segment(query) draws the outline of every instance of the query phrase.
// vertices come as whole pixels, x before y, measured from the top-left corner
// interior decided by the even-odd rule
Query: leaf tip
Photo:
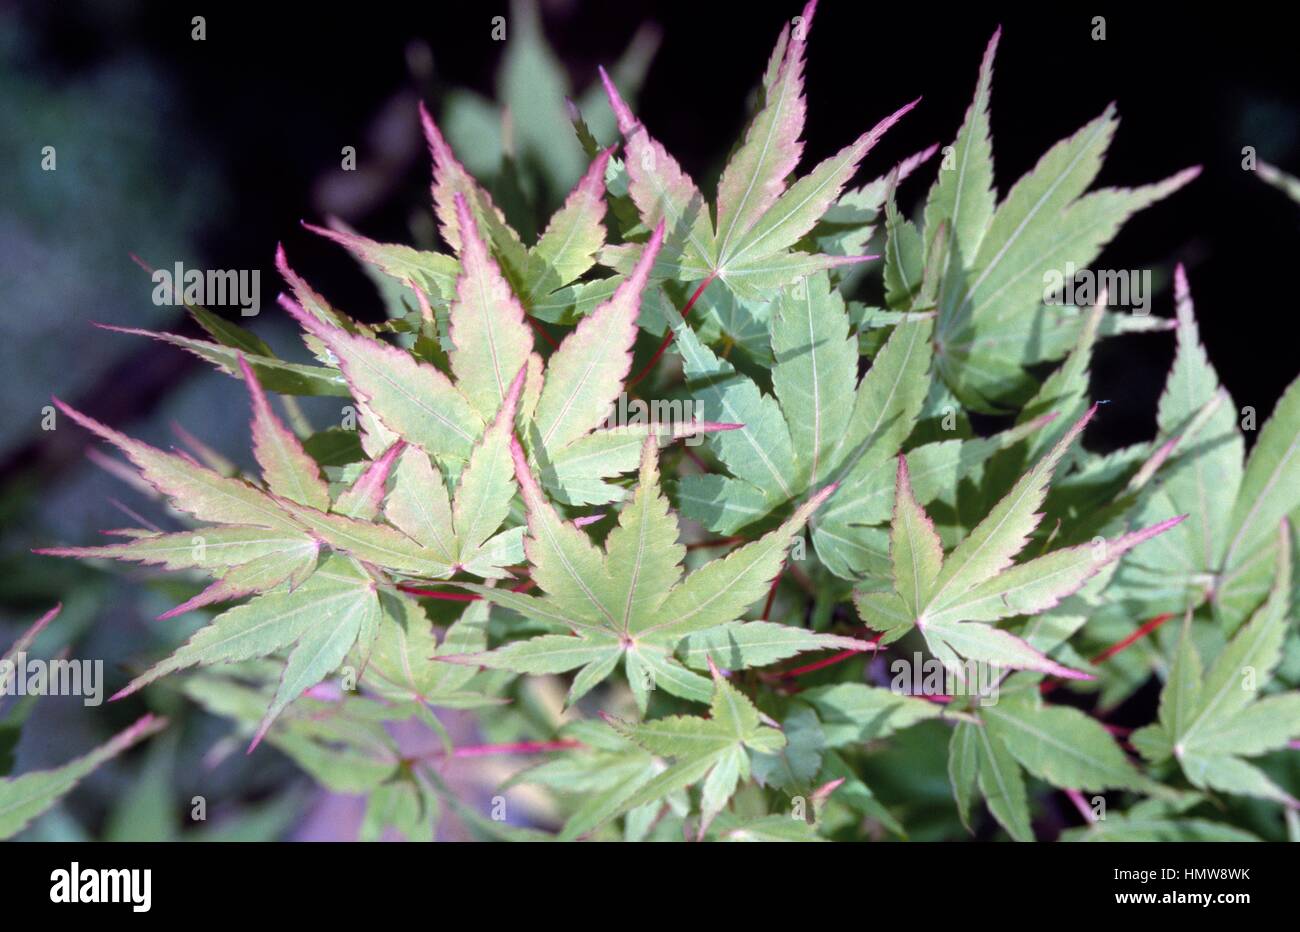
[[[444,137],[424,102],[420,101],[418,106],[420,121],[428,146],[436,164],[440,165],[449,159],[451,154],[450,149]]]
[[[625,136],[637,126],[637,120],[621,96],[611,77],[603,66],[598,66],[598,73],[613,112],[614,112],[619,130]]]
[[[1175,303],[1182,303],[1190,298],[1190,289],[1185,265],[1181,261],[1176,264],[1174,277],[1175,283]]]

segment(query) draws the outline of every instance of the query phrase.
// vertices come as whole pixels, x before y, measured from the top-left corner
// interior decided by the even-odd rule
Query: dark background
[[[133,252],[164,266],[182,257],[188,267],[261,270],[263,309],[254,328],[279,349],[295,342],[273,299],[282,287],[273,269],[274,246],[283,240],[296,268],[346,313],[373,320],[384,314],[374,289],[344,252],[298,227],[334,212],[373,239],[406,243],[429,217],[430,166],[414,113],[419,97],[440,117],[453,88],[469,88],[492,100],[505,45],[491,40],[491,17],[511,14],[507,3],[258,3],[0,2],[0,362],[8,413],[0,422],[0,647],[59,599],[66,607],[42,652],[48,655],[80,639],[79,655],[104,657],[120,681],[130,664],[163,651],[156,614],[179,601],[131,577],[29,554],[31,546],[90,543],[99,528],[128,525],[114,499],[142,508],[140,498],[86,462],[89,437],[77,428],[40,431],[41,408],[53,392],[126,432],[168,447],[174,420],[235,461],[248,463],[247,400],[242,386],[171,347],[93,329],[90,321],[196,333],[176,310],[152,306],[150,281],[127,257]],[[1300,173],[1300,93],[1292,28],[1256,7],[1206,10],[1028,10],[826,1],[818,12],[809,45],[805,165],[826,157],[916,95],[925,100],[867,156],[859,184],[929,144],[951,142],[972,96],[981,54],[996,25],[1003,25],[991,99],[997,188],[1002,195],[1053,144],[1117,101],[1122,121],[1098,184],[1148,184],[1196,163],[1205,169],[1192,185],[1134,217],[1097,263],[1102,268],[1151,269],[1158,284],[1184,261],[1210,357],[1239,406],[1254,406],[1261,423],[1297,370],[1293,317],[1300,206],[1241,167],[1243,146],[1294,174]],[[591,84],[598,64],[612,64],[644,22],[657,23],[662,40],[635,108],[710,197],[727,151],[743,130],[748,102],[783,23],[799,12],[799,4],[545,0],[543,26],[576,89]],[[1093,395],[1113,401],[1088,431],[1088,445],[1100,450],[1148,439],[1174,346],[1168,333],[1108,339],[1093,362]],[[36,837],[75,837],[110,811],[105,837],[130,838],[139,814],[114,802],[132,785],[143,800],[174,771],[182,800],[221,728],[196,719],[176,746],[161,743],[139,770],[105,768],[72,810],[81,823],[59,817],[39,827]],[[53,698],[41,704],[19,747],[19,772],[67,761],[142,711],[110,704],[91,714]],[[230,798],[270,798],[285,775],[233,760],[222,773]],[[370,186],[343,188],[338,153],[353,144]],[[900,207],[918,207],[935,173],[932,161],[901,189]],[[299,817],[292,789],[261,830],[270,837]],[[337,837],[331,815],[300,828],[298,837]],[[59,148],[59,171],[42,174],[37,167],[45,144]],[[1168,290],[1155,294],[1153,314],[1172,315]],[[191,41],[193,15],[206,16],[206,41]],[[1091,39],[1095,15],[1106,16],[1106,40]]]
[[[1189,188],[1134,218],[1102,259],[1119,268],[1169,268],[1174,260],[1186,262],[1210,355],[1239,406],[1251,404],[1264,415],[1297,369],[1287,334],[1294,303],[1287,290],[1300,237],[1300,208],[1241,168],[1243,145],[1294,173],[1300,156],[1300,92],[1291,30],[1254,7],[1235,18],[1225,11],[1031,10],[826,2],[817,13],[809,50],[807,160],[821,159],[912,97],[923,94],[923,103],[869,156],[860,181],[884,172],[895,160],[932,142],[949,143],[972,95],[980,54],[997,23],[1005,27],[995,70],[992,114],[998,190],[1002,193],[1052,144],[1117,100],[1123,122],[1098,183],[1130,186],[1154,181],[1192,163],[1206,170]],[[191,8],[182,4],[71,4],[22,6],[33,40],[26,57],[51,76],[68,76],[128,49],[159,64],[174,94],[175,134],[223,172],[229,193],[215,223],[201,225],[199,243],[219,268],[267,268],[276,242],[283,239],[303,271],[340,305],[364,316],[364,281],[339,252],[298,229],[299,219],[316,220],[311,189],[321,174],[337,169],[339,146],[362,139],[379,106],[416,82],[435,113],[444,86],[466,85],[490,96],[502,45],[490,39],[490,17],[508,12],[506,3],[206,5],[208,40],[189,42]],[[650,20],[662,27],[662,42],[639,102],[644,121],[708,191],[726,152],[744,126],[744,106],[783,22],[799,11],[796,3],[626,2],[550,2],[543,4],[546,33],[581,88],[622,50],[640,23]],[[1157,335],[1112,340],[1097,365],[1097,395],[1115,400],[1103,446],[1147,437],[1173,342]],[[375,238],[405,241],[411,205],[427,203],[428,161],[421,145],[384,201],[346,218]],[[405,50],[415,37],[428,41],[436,68],[430,81],[412,81]],[[931,164],[903,193],[919,203],[934,171]],[[125,260],[138,231],[112,230]],[[1092,17],[1106,15],[1106,40],[1092,40]],[[1169,315],[1172,302],[1167,292],[1156,299],[1155,313]],[[268,301],[280,284],[263,272]]]

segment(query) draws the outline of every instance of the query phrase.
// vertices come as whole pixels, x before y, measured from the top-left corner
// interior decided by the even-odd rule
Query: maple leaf
[[[101,765],[147,737],[156,733],[166,726],[168,720],[147,714],[95,750],[75,760],[54,769],[30,772],[13,778],[0,778],[0,839],[7,839],[21,831],[33,820],[54,806],[60,798],[76,787],[78,783]]]
[[[486,246],[470,243],[468,248],[490,248],[513,294],[509,301],[530,312],[557,292],[568,289],[596,264],[596,255],[605,242],[604,180],[611,151],[598,152],[534,245],[528,248],[486,191],[470,174],[452,151],[432,117],[421,103],[420,116],[434,164],[433,199],[443,239],[456,252],[455,256],[394,244],[380,243],[355,233],[336,220],[325,228],[305,223],[306,228],[339,244],[365,265],[398,287],[416,287],[417,297],[429,300],[431,309],[441,313],[455,301],[462,286],[459,270],[464,268],[466,239],[479,240],[477,231],[470,239],[462,234],[463,220],[458,215],[458,198],[464,201],[477,228],[482,231]],[[476,264],[482,269],[481,258],[474,257]],[[557,314],[542,315],[553,320]]]
[[[977,721],[958,723],[949,744],[949,776],[963,822],[969,826],[969,809],[977,786],[993,815],[1015,841],[1033,841],[1023,769],[1056,787],[1092,792],[1114,787],[1137,790],[1167,801],[1178,795],[1137,770],[1102,724],[1074,707],[1044,704],[1036,677],[1020,673],[1003,684],[997,703],[983,704],[972,710]]]
[[[1122,561],[1115,586],[1116,597],[1131,600],[1146,615],[1184,611],[1208,602],[1227,634],[1231,634],[1268,594],[1276,565],[1277,522],[1300,511],[1300,378],[1287,387],[1246,458],[1245,443],[1235,404],[1221,384],[1200,341],[1185,271],[1179,266],[1176,274],[1177,352],[1158,406],[1157,422],[1162,434],[1177,439],[1161,472],[1161,487],[1145,498],[1137,514],[1138,521],[1187,512],[1188,520],[1158,545]]]
[[[267,488],[262,490],[238,478],[224,476],[186,456],[166,453],[113,430],[55,399],[55,404],[74,421],[121,449],[140,471],[141,477],[177,508],[199,520],[226,525],[170,534],[141,532],[127,543],[81,548],[48,548],[35,551],[47,555],[83,558],[105,558],[159,565],[171,570],[196,569],[217,577],[217,581],[193,598],[164,614],[164,618],[256,592],[263,592],[287,582],[292,587],[302,582],[316,567],[320,545],[277,505],[270,492],[323,504],[329,501],[328,489],[295,436],[274,415],[248,362],[239,360],[253,400],[254,455],[262,469]]]
[[[254,453],[268,487],[265,492],[235,478],[221,476],[191,460],[130,439],[61,404],[70,417],[121,448],[136,465],[145,480],[195,518],[231,524],[186,533],[139,536],[126,543],[92,548],[66,548],[43,551],[60,556],[105,557],[162,565],[170,569],[197,568],[220,576],[217,582],[163,617],[258,592],[255,599],[222,613],[171,656],[134,679],[113,698],[129,695],[164,675],[195,665],[227,664],[289,651],[280,683],[252,741],[256,746],[280,712],[292,701],[338,668],[356,646],[364,668],[379,629],[380,609],[374,576],[348,553],[393,570],[418,575],[450,575],[454,567],[438,562],[436,554],[387,526],[367,522],[378,511],[392,463],[405,446],[401,441],[364,469],[327,512],[311,506],[331,507],[329,490],[295,436],[275,417],[249,365],[243,364],[243,374],[253,400]],[[490,446],[494,438],[502,456],[520,388],[517,380],[499,427],[489,433],[467,468],[457,496],[465,501],[464,537],[484,544],[483,525],[509,504],[514,488],[483,490],[490,483]],[[322,542],[337,552],[319,562]],[[483,501],[504,496],[504,506]],[[485,457],[489,464],[473,467]]]
[[[884,642],[893,641],[915,627],[938,659],[950,670],[961,671],[963,659],[1075,678],[1088,676],[1054,662],[1015,635],[988,624],[1002,618],[1041,613],[1081,587],[1091,577],[1132,548],[1182,522],[1182,516],[1101,543],[1062,548],[1013,566],[1013,558],[1023,549],[1042,515],[1034,513],[1042,505],[1053,470],[1096,411],[1095,404],[946,557],[932,521],[912,493],[906,456],[899,456],[890,548],[893,571],[893,591],[858,592],[854,601],[867,625],[885,632]]]
[[[123,698],[165,675],[196,665],[228,664],[290,651],[277,689],[252,741],[255,747],[276,717],[289,703],[337,669],[359,641],[366,645],[373,642],[378,630],[380,608],[374,579],[356,561],[330,554],[306,580],[293,589],[277,588],[220,614],[171,655],[134,679],[111,699]]]
[[[678,527],[661,492],[655,443],[649,438],[643,444],[638,488],[620,514],[619,526],[609,534],[603,553],[578,526],[563,520],[544,496],[519,444],[514,447],[516,474],[528,513],[528,537],[525,543],[533,580],[544,593],[541,597],[460,583],[493,602],[570,634],[550,634],[513,642],[489,652],[446,659],[523,673],[556,673],[579,668],[568,697],[571,704],[611,674],[621,660],[640,708],[645,709],[651,686],[694,701],[708,701],[712,691],[707,680],[685,668],[672,654],[684,637],[736,622],[745,610],[767,592],[796,534],[834,488],[825,488],[797,510],[781,527],[682,578],[683,547],[678,543]],[[784,639],[774,625],[762,625],[752,649],[767,649],[774,638],[779,642],[777,653],[828,647],[868,649],[867,642],[791,629]],[[745,665],[751,624],[726,631],[712,649],[737,652],[734,659]],[[694,656],[704,659],[709,647]]]
[[[1001,30],[993,35],[981,65],[975,98],[926,201],[923,232],[901,218],[887,225],[886,282],[894,282],[889,307],[910,309],[922,268],[940,261],[942,286],[935,297],[935,347],[938,372],[965,405],[979,411],[994,411],[1007,402],[1019,403],[1034,390],[1025,366],[1061,357],[1073,343],[1082,319],[1075,307],[1044,307],[1044,276],[1089,265],[1131,215],[1181,188],[1199,174],[1199,168],[1186,169],[1159,183],[1132,189],[1110,187],[1085,193],[1096,176],[1117,123],[1113,105],[1071,137],[1058,143],[996,204],[988,113],[994,57]],[[1162,328],[1163,324],[1152,317],[1107,313],[1102,334]],[[950,234],[938,239],[939,226]]]
[[[1248,795],[1280,802],[1293,809],[1300,809],[1300,802],[1280,788],[1258,768],[1242,759],[1286,747],[1290,740],[1300,735],[1300,691],[1261,696],[1282,658],[1283,645],[1289,628],[1287,617],[1291,592],[1290,530],[1284,520],[1277,536],[1274,582],[1267,599],[1229,641],[1207,671],[1203,669],[1201,655],[1191,635],[1192,613],[1188,612],[1179,646],[1161,695],[1157,722],[1133,733],[1132,742],[1153,763],[1175,758],[1190,782],[1198,788]]]
[[[772,290],[818,271],[860,261],[865,257],[813,255],[794,248],[839,197],[864,156],[887,131],[918,102],[912,101],[787,187],[787,180],[800,160],[805,109],[803,75],[806,40],[816,9],[816,0],[808,0],[795,30],[784,27],[763,81],[762,104],[723,172],[717,194],[716,225],[696,185],[635,117],[604,70],[600,73],[625,144],[628,191],[647,230],[664,221],[669,231],[654,270],[654,279],[709,283],[717,278],[739,298],[763,298]],[[624,265],[621,246],[602,253],[602,261],[618,269]]]
[[[774,397],[762,393],[756,384],[707,348],[676,311],[668,311],[688,385],[706,418],[742,424],[735,430],[711,435],[706,442],[731,475],[688,476],[680,480],[679,495],[685,514],[726,535],[806,496],[817,485],[844,480],[851,472],[895,455],[912,429],[925,398],[930,355],[928,319],[898,326],[865,375],[858,380],[858,355],[844,302],[823,272],[778,293],[771,321],[770,338],[775,361],[771,376]]]
[[[619,428],[603,427],[629,369],[640,299],[663,233],[651,237],[635,270],[560,343],[543,368],[521,306],[477,232],[469,201],[458,190],[449,196],[460,212],[456,227],[463,268],[449,314],[449,331],[453,346],[448,355],[453,380],[440,369],[370,336],[329,325],[297,304],[286,306],[308,333],[324,344],[337,361],[353,393],[389,438],[402,438],[453,469],[464,462],[521,369],[526,373],[519,403],[520,432],[532,456],[542,465],[543,480],[551,491],[571,504],[602,504],[622,498],[622,489],[606,481],[636,467],[641,439],[652,434],[665,441],[695,433],[729,429],[731,425],[699,422],[679,425],[649,424]]]
[[[771,754],[785,746],[787,740],[781,731],[768,725],[749,699],[727,681],[716,667],[711,667],[713,679],[709,717],[676,716],[637,723],[626,723],[611,717],[606,719],[614,730],[654,756],[672,758],[672,764],[639,787],[604,815],[606,819],[662,799],[669,794],[702,781],[701,814],[697,837],[701,837],[735,792],[739,782],[749,779],[752,753]]]

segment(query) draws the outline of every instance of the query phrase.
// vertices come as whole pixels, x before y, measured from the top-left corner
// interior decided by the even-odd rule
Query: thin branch
[[[628,390],[634,387],[650,373],[672,341],[674,335],[670,326],[665,334],[663,339],[650,360],[637,376],[627,383]],[[682,310],[681,314],[684,319],[704,291],[717,275],[714,271],[699,285]]]

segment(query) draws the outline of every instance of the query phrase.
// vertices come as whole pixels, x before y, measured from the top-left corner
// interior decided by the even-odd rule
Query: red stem
[[[479,600],[483,597],[476,594],[444,591],[419,587],[406,583],[398,583],[397,589],[405,593],[439,600],[461,602],[470,602]],[[511,588],[510,592],[523,592],[535,585],[532,580],[526,580],[516,586]]]
[[[665,334],[661,343],[650,360],[638,375],[626,384],[629,389],[635,386],[647,376],[656,364],[672,341],[673,337],[673,332],[670,327]],[[682,310],[681,314],[684,319],[709,284],[713,281],[716,273],[711,274],[699,285]]]
[[[1076,789],[1071,788],[1067,788],[1063,791],[1071,801],[1082,816],[1085,822],[1090,824],[1096,821],[1096,818],[1080,792]]]
[[[1175,617],[1173,613],[1166,613],[1156,616],[1141,626],[1128,636],[1106,648],[1091,659],[1091,663],[1098,664],[1114,656],[1155,630],[1171,618]]]
[[[396,587],[403,592],[433,599],[446,601],[469,602],[479,600],[483,597],[476,594],[427,589],[400,584]]]
[[[558,344],[550,334],[542,327],[541,323],[530,315],[525,315],[528,322],[539,336],[540,335],[547,344],[553,349],[558,348]]]
[[[687,550],[728,546],[743,542],[745,538],[738,535],[711,540],[693,542],[685,545]]]
[[[707,473],[710,471],[708,465],[695,453],[688,447],[684,447],[682,451],[688,459],[690,459],[702,472]]]
[[[1090,659],[1092,664],[1099,664],[1113,657],[1152,632],[1173,617],[1175,613],[1165,613],[1156,616],[1146,622],[1129,635],[1109,646]],[[1059,681],[1044,680],[1040,687],[1040,693],[1045,695],[1059,685]]]
[[[796,668],[775,674],[775,677],[782,679],[790,679],[825,668],[862,655],[863,651],[851,650],[844,650],[830,657]]]
[[[761,620],[765,622],[769,620],[770,613],[773,606],[777,591],[782,576],[779,572],[772,582],[767,598],[761,618]]]

